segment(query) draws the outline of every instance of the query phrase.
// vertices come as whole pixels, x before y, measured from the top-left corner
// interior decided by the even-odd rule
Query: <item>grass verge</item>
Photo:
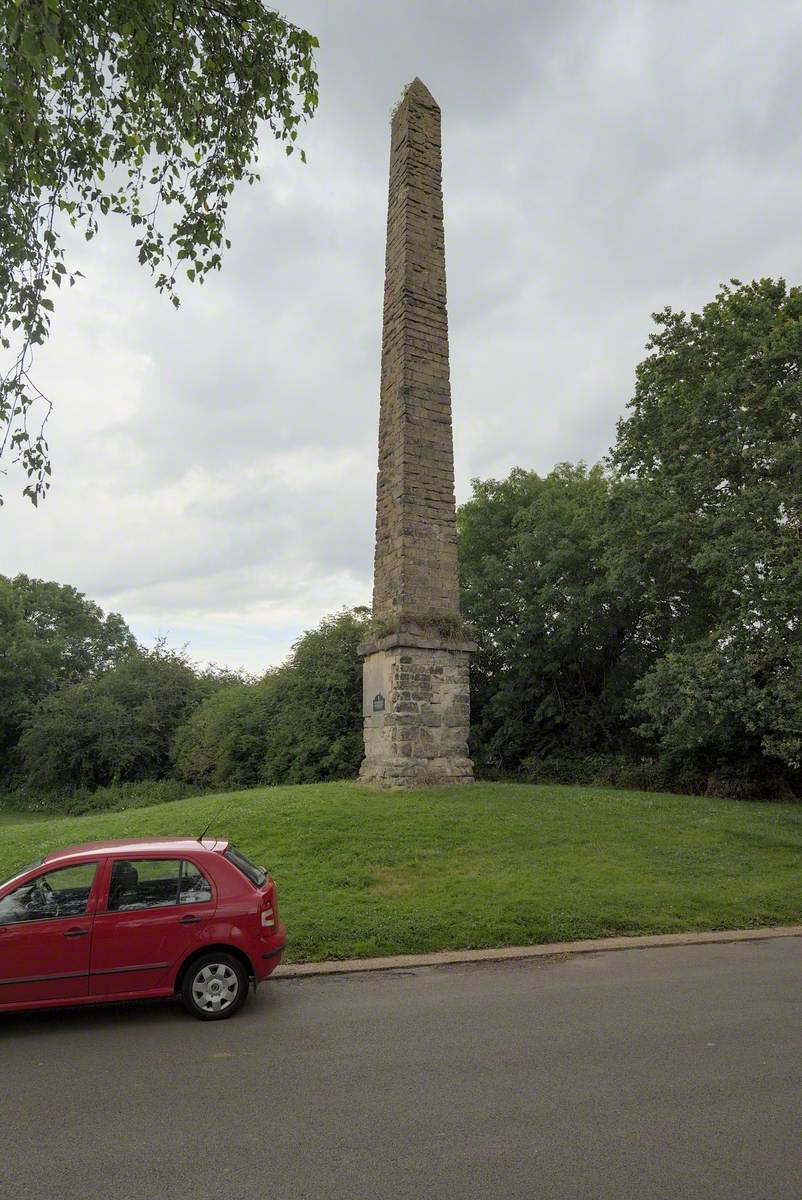
[[[211,832],[230,839],[274,874],[289,935],[288,962],[536,943],[608,936],[788,924],[802,921],[802,805],[758,803],[603,789],[497,783],[389,794],[343,783],[259,789],[198,797],[122,812],[4,825],[0,834],[0,879],[39,854],[75,842],[114,837],[198,834],[211,819]]]
[[[0,807],[0,828],[9,825],[16,825],[32,823],[40,823],[48,819],[48,814],[8,811]],[[0,856],[3,855],[2,845],[0,845]],[[0,874],[4,874],[1,870]]]

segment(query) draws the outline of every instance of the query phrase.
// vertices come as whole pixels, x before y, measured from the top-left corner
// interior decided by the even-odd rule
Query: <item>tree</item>
[[[356,776],[363,753],[361,712],[362,698],[362,670],[356,647],[366,636],[370,619],[366,609],[353,609],[325,618],[318,627],[305,633],[295,642],[287,662],[267,673],[258,683],[224,690],[204,701],[177,733],[175,743],[176,774],[190,782],[209,784],[303,783]]]
[[[25,766],[28,786],[48,791],[78,787],[95,788],[115,782],[159,779],[170,773],[173,740],[178,729],[202,700],[220,685],[213,674],[199,674],[183,652],[171,650],[159,643],[151,650],[137,648],[126,653],[107,672],[51,694],[39,703],[29,718],[18,747]]]
[[[545,478],[517,469],[504,481],[475,482],[473,498],[458,513],[464,610],[477,631],[479,646],[472,678],[473,749],[478,763],[497,769],[526,768],[564,778],[603,777],[727,794],[770,795],[802,786],[802,635],[799,597],[802,592],[802,289],[766,280],[725,286],[701,314],[662,312],[637,375],[635,394],[606,469],[561,466]]]
[[[594,755],[619,753],[633,742],[627,704],[632,688],[652,650],[644,625],[645,593],[639,565],[620,552],[621,515],[635,503],[634,488],[612,481],[601,468],[562,464],[546,477],[515,468],[506,480],[473,481],[473,496],[458,512],[463,611],[475,629],[479,645],[472,672],[473,749],[480,765],[509,771],[528,758],[565,761]]]
[[[713,775],[729,774],[739,787],[760,787],[761,776],[773,786],[779,772],[798,777],[802,768],[802,630],[799,599],[802,592],[802,289],[767,279],[747,284],[732,280],[699,314],[666,310],[654,316],[658,328],[649,341],[650,354],[639,367],[630,415],[620,423],[613,462],[620,474],[647,486],[652,502],[636,540],[647,555],[656,541],[665,561],[686,565],[675,574],[675,588],[662,598],[678,617],[662,657],[638,685],[639,704],[647,728],[676,759],[694,759]]]
[[[243,683],[225,688],[208,697],[176,732],[173,751],[174,772],[184,781],[205,786],[247,786],[259,783],[271,713],[274,706],[269,674],[261,683]]]
[[[106,614],[73,587],[20,575],[13,578],[0,576],[0,779],[12,771],[12,755],[24,722],[42,698],[62,687],[68,687],[106,670],[135,644],[134,638],[121,616],[115,613]]]
[[[50,407],[30,376],[33,349],[48,337],[55,289],[81,274],[65,260],[65,223],[94,238],[101,217],[117,212],[135,227],[138,261],[150,270],[157,288],[178,305],[177,272],[202,283],[209,271],[220,269],[228,202],[237,181],[255,182],[259,130],[264,122],[291,155],[301,121],[313,114],[318,100],[313,54],[317,39],[254,0],[7,0],[0,7],[3,53],[0,62],[0,344],[11,362],[0,378],[0,451],[15,454],[29,480],[23,491],[36,504],[49,488],[50,469],[44,423]],[[46,412],[38,432],[28,428],[36,404]]]
[[[362,720],[362,663],[357,653],[357,645],[366,639],[371,617],[366,609],[356,608],[325,618],[318,627],[303,634],[294,645],[288,663],[274,673],[270,683],[273,705],[261,767],[261,779],[267,783],[301,783],[356,776],[364,752]]]

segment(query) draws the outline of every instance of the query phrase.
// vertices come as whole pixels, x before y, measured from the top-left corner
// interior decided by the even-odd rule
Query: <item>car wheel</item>
[[[247,996],[249,982],[247,973],[239,959],[223,952],[207,954],[193,962],[185,973],[182,983],[181,992],[184,1005],[191,1014],[202,1020],[216,1020],[230,1017],[241,1007]]]

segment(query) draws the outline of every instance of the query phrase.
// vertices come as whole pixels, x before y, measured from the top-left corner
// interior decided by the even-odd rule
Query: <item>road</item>
[[[481,1197],[514,1200],[801,1200],[802,1188],[802,938],[619,952],[573,958],[279,981],[266,985],[237,1018],[213,1025],[193,1021],[171,1004],[130,1005],[0,1017],[0,1196],[5,1200],[211,1200],[264,1196],[268,1200],[438,1200]]]

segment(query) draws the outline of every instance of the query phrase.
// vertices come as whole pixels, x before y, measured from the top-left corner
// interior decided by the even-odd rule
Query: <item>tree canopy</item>
[[[48,695],[36,707],[27,722],[18,747],[30,787],[47,791],[74,788],[98,788],[117,781],[157,780],[170,773],[172,745],[177,730],[207,695],[232,683],[230,672],[198,671],[183,651],[171,650],[159,641],[151,650],[139,646],[128,650],[106,671]]]
[[[0,575],[0,780],[11,772],[13,751],[23,726],[38,702],[48,695],[106,670],[135,645],[134,638],[122,617],[116,613],[107,614],[73,587],[36,579],[20,574],[13,578]]]
[[[633,489],[611,478],[599,467],[561,465],[545,477],[515,468],[506,480],[474,481],[472,497],[458,513],[463,608],[476,633],[479,647],[472,669],[473,751],[482,767],[510,771],[530,759],[571,762],[582,756],[620,753],[633,743],[632,722],[628,709],[633,685],[654,653],[644,616],[647,605],[643,580],[628,551],[624,529]]]
[[[769,795],[802,782],[802,299],[802,291],[777,280],[725,285],[701,313],[662,311],[637,374],[635,392],[608,463],[590,470],[563,464],[545,478],[517,469],[504,481],[475,481],[473,497],[459,513],[463,604],[480,640],[472,681],[475,754],[486,767],[577,780],[579,771],[642,783]]]
[[[259,132],[264,126],[292,154],[301,122],[313,114],[317,103],[316,39],[257,0],[4,0],[0,9],[0,343],[8,364],[0,375],[0,463],[11,454],[29,479],[23,491],[36,504],[47,492],[51,470],[44,427],[50,405],[31,377],[33,351],[47,339],[56,290],[81,274],[67,259],[67,248],[74,257],[74,240],[64,237],[71,227],[92,240],[106,214],[117,213],[133,225],[138,261],[152,273],[156,288],[178,305],[179,272],[198,282],[221,265],[229,200],[237,181],[255,181]]]
[[[295,643],[286,662],[255,683],[224,689],[202,703],[177,733],[175,743],[175,768],[181,779],[205,785],[300,783],[351,777],[357,773],[363,753],[361,708],[362,700],[362,667],[356,649],[369,630],[369,615],[366,609],[345,610],[321,621],[316,628],[306,631]]]
[[[737,777],[743,774],[743,761],[762,754],[795,772],[802,770],[802,413],[802,289],[764,278],[748,284],[732,281],[697,315],[666,309],[655,317],[658,327],[649,342],[650,353],[640,366],[629,416],[621,422],[612,461],[619,472],[641,482],[651,498],[638,539],[646,555],[657,545],[662,556],[678,564],[675,585],[663,600],[676,618],[662,658],[637,686],[648,729],[678,756],[706,757]]]

